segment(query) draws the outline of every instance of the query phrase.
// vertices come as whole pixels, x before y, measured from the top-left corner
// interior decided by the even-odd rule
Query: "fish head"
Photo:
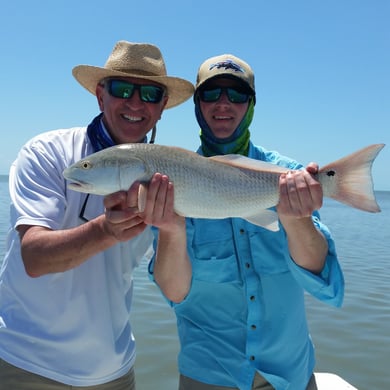
[[[87,157],[82,159],[68,167],[63,172],[63,176],[68,182],[68,188],[75,191],[100,195],[107,195],[122,190],[128,190],[133,183],[144,175],[145,170],[143,161],[136,157],[129,154],[124,154],[122,150],[116,147],[112,147],[101,151],[94,153]]]

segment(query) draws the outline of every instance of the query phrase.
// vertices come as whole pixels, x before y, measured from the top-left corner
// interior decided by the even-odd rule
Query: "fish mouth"
[[[75,190],[79,192],[87,192],[90,190],[91,186],[91,185],[85,182],[81,181],[70,181],[69,183],[68,181],[67,187],[72,190]]]
[[[69,182],[68,185],[68,187],[78,188],[80,187],[84,187],[86,183],[78,182]]]
[[[76,179],[73,177],[72,171],[70,168],[66,168],[63,172],[64,177],[67,181],[67,187],[70,189],[75,190],[79,192],[85,192],[91,188],[90,184],[84,181]],[[85,191],[80,191],[83,190]]]

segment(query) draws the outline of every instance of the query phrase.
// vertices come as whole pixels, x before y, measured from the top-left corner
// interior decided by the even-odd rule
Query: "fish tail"
[[[322,185],[324,196],[326,196],[353,207],[364,211],[373,212],[379,212],[380,208],[377,203],[375,198],[373,182],[371,171],[373,162],[382,148],[386,145],[383,144],[374,144],[367,147],[323,167],[319,171],[319,179]]]

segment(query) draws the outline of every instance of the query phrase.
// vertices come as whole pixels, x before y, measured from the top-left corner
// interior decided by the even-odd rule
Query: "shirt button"
[[[250,263],[246,262],[248,263],[245,263],[245,266],[248,270],[250,267]]]
[[[245,232],[245,230],[244,229],[240,229],[240,234],[244,234]]]
[[[255,296],[251,295],[253,296],[250,296],[250,300],[253,301],[255,300]]]
[[[253,356],[250,356],[250,360],[253,361],[255,360],[255,356],[251,355]]]
[[[256,325],[252,324],[251,327],[252,330],[255,330],[256,329]]]

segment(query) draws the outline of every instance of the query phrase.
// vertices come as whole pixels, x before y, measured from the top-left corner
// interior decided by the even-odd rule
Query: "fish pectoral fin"
[[[148,188],[147,183],[141,183],[138,190],[138,208],[140,212],[143,212],[145,209],[147,196]]]
[[[259,213],[255,215],[251,216],[246,216],[242,218],[253,224],[264,228],[273,231],[279,231],[278,214],[274,211],[270,210],[266,209],[268,210],[263,210]]]

